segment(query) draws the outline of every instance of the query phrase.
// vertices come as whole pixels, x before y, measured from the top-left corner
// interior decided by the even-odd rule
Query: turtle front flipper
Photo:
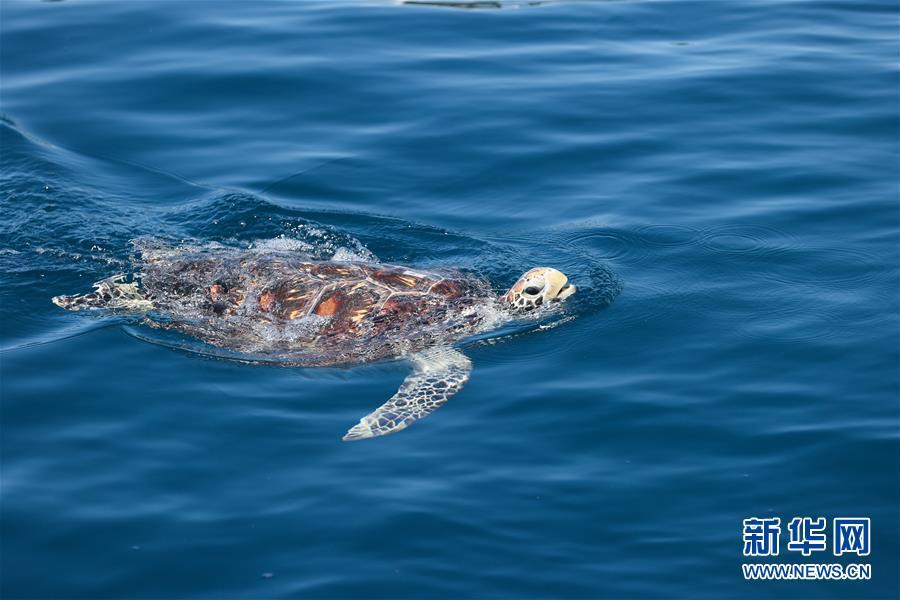
[[[459,351],[448,347],[441,347],[427,350],[409,357],[414,369],[404,381],[395,395],[373,412],[362,418],[358,424],[351,428],[343,438],[344,441],[360,440],[394,433],[404,429],[417,420],[426,416],[444,404],[453,395],[460,390],[470,377],[471,361]]]

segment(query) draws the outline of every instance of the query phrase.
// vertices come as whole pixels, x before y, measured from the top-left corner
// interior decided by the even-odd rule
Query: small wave
[[[757,225],[725,225],[705,230],[700,241],[703,246],[715,252],[748,255],[761,258],[790,251],[798,246],[797,239],[785,232],[774,228]]]
[[[351,260],[351,255],[359,260],[376,262],[376,255],[365,244],[350,233],[319,221],[303,211],[287,208],[248,193],[228,192],[208,196],[169,212],[164,218],[171,232],[166,237],[173,239],[202,240],[230,245],[240,245],[247,249],[256,249],[266,252],[287,252],[306,253],[311,260],[332,260],[337,255],[339,260]]]
[[[694,244],[702,237],[702,231],[698,228],[683,225],[661,224],[654,224],[635,228],[636,235],[642,239],[645,243],[658,246],[682,246]]]
[[[576,233],[567,239],[567,243],[573,246],[589,247],[593,254],[598,260],[621,261],[633,264],[646,260],[646,252],[641,250],[639,238],[630,233],[611,230],[595,231]]]
[[[511,1],[505,0],[484,0],[462,1],[417,0],[416,0],[398,0],[398,4],[414,6],[418,6],[438,8],[470,10],[513,9],[537,7],[553,3],[549,0]]]
[[[849,284],[858,285],[871,282],[888,274],[888,268],[881,257],[871,252],[855,248],[819,246],[810,246],[799,248],[794,248],[791,252],[791,260],[774,263],[771,268],[759,274],[763,278],[777,283],[790,284],[801,284],[828,287],[843,287]]]
[[[735,329],[738,335],[752,339],[766,339],[790,342],[806,342],[831,338],[839,334],[841,321],[841,312],[833,307],[810,301],[795,301],[749,310],[742,314],[738,325]]]

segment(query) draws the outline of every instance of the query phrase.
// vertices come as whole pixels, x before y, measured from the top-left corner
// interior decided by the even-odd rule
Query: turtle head
[[[547,303],[564,300],[576,292],[576,287],[568,283],[568,278],[561,272],[555,269],[547,267],[536,267],[523,274],[507,293],[501,297],[501,303],[505,304],[516,310],[528,311]]]

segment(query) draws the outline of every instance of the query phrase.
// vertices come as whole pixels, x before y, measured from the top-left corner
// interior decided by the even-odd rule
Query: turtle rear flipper
[[[94,291],[86,294],[53,297],[52,302],[58,306],[69,310],[102,309],[115,310],[146,311],[153,308],[153,302],[144,293],[135,282],[125,283],[126,275],[120,274],[93,284]]]
[[[395,395],[384,404],[368,415],[362,418],[358,424],[351,428],[343,438],[345,442],[375,437],[397,432],[405,428],[415,421],[426,416],[441,406],[468,381],[472,369],[471,361],[463,354],[457,350],[445,347],[426,350],[411,357],[414,370],[405,380]]]

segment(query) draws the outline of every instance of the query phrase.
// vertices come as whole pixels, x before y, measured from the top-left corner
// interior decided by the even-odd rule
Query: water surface
[[[2,96],[0,261],[2,322],[2,539],[0,594],[7,598],[514,597],[898,597],[900,463],[898,349],[898,9],[894,2],[479,2],[460,7],[384,2],[4,2],[0,6]],[[421,267],[456,266],[479,272],[501,291],[530,266],[548,264],[565,271],[584,291],[573,298],[574,319],[554,328],[472,346],[473,379],[446,407],[399,435],[352,445],[339,441],[349,425],[393,394],[407,370],[399,363],[325,370],[253,366],[198,356],[144,341],[118,319],[69,314],[50,304],[51,296],[87,290],[92,282],[128,268],[133,240],[145,235],[191,244],[299,245],[324,257],[349,252]],[[872,581],[745,583],[740,575],[742,518],[869,516],[873,518]],[[622,285],[611,294],[608,272]]]

